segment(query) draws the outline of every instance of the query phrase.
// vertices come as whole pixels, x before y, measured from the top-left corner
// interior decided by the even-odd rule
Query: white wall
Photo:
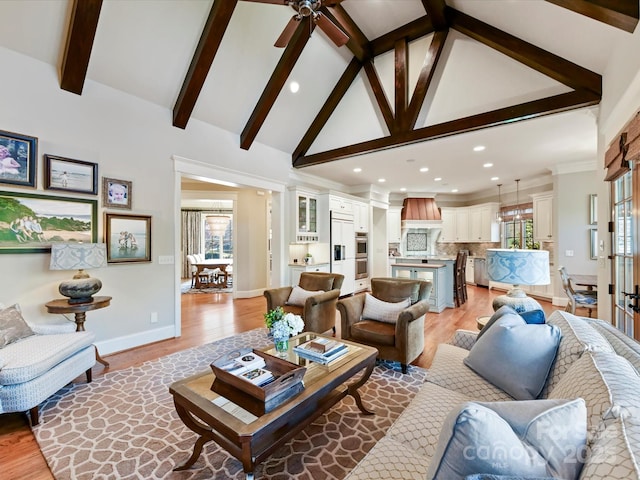
[[[158,255],[176,255],[176,237],[179,181],[174,172],[174,156],[189,158],[208,166],[210,171],[245,172],[256,178],[262,177],[280,182],[288,177],[291,168],[289,155],[255,143],[248,152],[238,148],[239,140],[237,136],[194,120],[183,130],[171,126],[171,111],[90,81],[86,81],[82,97],[62,90],[54,67],[0,47],[0,63],[11,66],[12,75],[4,75],[0,95],[0,129],[38,137],[37,190],[0,184],[0,190],[59,195],[55,192],[43,191],[42,154],[47,153],[98,163],[100,175],[133,181],[131,213],[152,215],[152,263],[112,264],[91,273],[104,282],[101,294],[113,296],[111,307],[87,314],[87,328],[95,333],[103,354],[172,336],[178,299],[175,288],[179,265],[158,265]],[[28,319],[49,318],[43,303],[60,296],[56,289],[60,281],[71,276],[72,272],[52,272],[48,270],[49,254],[1,254],[0,259],[0,303],[20,302]],[[253,222],[258,214],[264,219],[265,208],[262,203],[258,208],[243,212],[238,221]],[[251,289],[266,288],[267,282],[263,266],[251,280]],[[103,207],[99,201],[98,240],[102,242],[104,232]],[[100,199],[100,195],[70,194],[66,196]],[[158,312],[158,322],[151,325],[150,312]],[[277,212],[281,215],[284,210],[279,206]],[[237,254],[242,257],[243,251],[239,248]]]
[[[598,192],[599,182],[594,171],[581,172],[555,175],[554,222],[556,226],[557,238],[555,244],[555,264],[551,272],[554,278],[555,296],[563,296],[561,281],[557,269],[564,265],[569,273],[580,274],[597,274],[597,260],[590,260],[590,229],[596,227],[589,224],[589,195]],[[573,251],[573,256],[567,255],[567,251]]]

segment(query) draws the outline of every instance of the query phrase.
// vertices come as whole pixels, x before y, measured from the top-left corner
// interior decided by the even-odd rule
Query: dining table
[[[195,282],[195,288],[203,288],[211,285],[202,283],[200,275],[205,269],[214,270],[218,267],[221,271],[222,275],[224,275],[225,280],[224,284],[219,284],[220,287],[226,287],[227,282],[226,281],[228,275],[227,268],[233,265],[233,259],[208,259],[200,262],[194,263],[194,266],[197,268]]]
[[[579,286],[583,286],[587,287],[587,290],[592,290],[597,287],[597,275],[587,274],[572,274],[569,276],[572,283]]]

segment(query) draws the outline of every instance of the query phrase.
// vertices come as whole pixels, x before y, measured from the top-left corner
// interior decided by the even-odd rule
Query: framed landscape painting
[[[52,243],[85,242],[97,242],[97,200],[82,199],[13,192],[0,191],[0,253],[19,253],[50,252]]]
[[[98,192],[98,164],[84,161],[44,154],[44,165],[45,169],[44,182],[45,189],[66,191],[92,194],[96,195]]]
[[[31,187],[35,188],[36,184],[37,138],[0,130],[0,183]]]
[[[151,216],[141,215],[121,214],[105,213],[105,240],[107,252],[107,263],[144,262],[151,262]]]

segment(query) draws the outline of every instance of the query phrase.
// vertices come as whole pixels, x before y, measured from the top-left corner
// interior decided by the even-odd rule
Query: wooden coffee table
[[[342,340],[350,349],[338,362],[330,366],[325,366],[300,358],[292,351],[292,347],[319,335],[311,333],[304,333],[290,339],[287,360],[307,367],[304,379],[304,390],[270,412],[258,417],[236,406],[210,389],[215,377],[211,371],[205,371],[174,383],[170,387],[177,413],[186,426],[199,435],[192,454],[186,462],[174,469],[181,470],[189,468],[197,461],[205,444],[213,440],[242,463],[246,478],[252,479],[254,468],[273,452],[347,395],[351,395],[364,415],[374,414],[363,405],[358,389],[370,378],[378,351],[374,348]],[[275,355],[275,350],[271,348],[263,351]],[[364,373],[356,379],[351,380],[360,372]]]

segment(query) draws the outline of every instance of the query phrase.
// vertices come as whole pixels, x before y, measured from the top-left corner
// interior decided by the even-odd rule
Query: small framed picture
[[[103,195],[103,206],[107,208],[112,208],[131,209],[132,201],[132,182],[130,181],[107,178],[103,177],[102,185]]]
[[[45,189],[67,191],[97,195],[98,191],[98,164],[84,161],[66,158],[45,154],[44,159],[45,176],[44,180],[45,184]]]
[[[596,225],[597,223],[597,194],[590,194],[589,197],[589,221],[590,225]]]
[[[105,241],[107,253],[107,263],[115,263],[151,262],[151,216],[141,215],[105,213]]]
[[[9,132],[0,131],[0,183],[31,187],[36,188],[36,182],[37,138]]]

